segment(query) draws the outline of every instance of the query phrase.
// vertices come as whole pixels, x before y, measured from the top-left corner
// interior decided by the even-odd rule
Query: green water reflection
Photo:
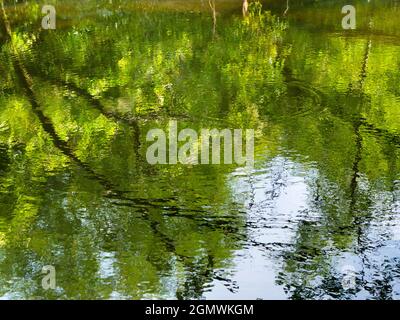
[[[17,299],[204,298],[232,298],[345,299],[366,298],[387,299],[400,297],[400,148],[400,35],[397,26],[400,4],[394,1],[357,1],[357,30],[341,30],[341,1],[296,1],[284,17],[285,5],[278,1],[264,3],[263,8],[253,3],[248,18],[242,18],[241,1],[216,1],[217,17],[215,25],[207,1],[63,1],[57,1],[57,30],[41,30],[41,2],[4,1],[8,21],[1,20],[0,35],[0,297]],[[256,166],[251,170],[232,165],[149,165],[146,160],[146,133],[153,128],[167,129],[170,119],[177,119],[180,128],[254,128]],[[42,266],[53,265],[56,269],[57,289],[45,290],[41,287]],[[343,288],[344,267],[353,267],[355,284],[350,290]]]

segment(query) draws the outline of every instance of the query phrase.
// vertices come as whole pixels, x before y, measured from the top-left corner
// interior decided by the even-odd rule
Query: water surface
[[[400,148],[400,35],[398,29],[399,4],[394,1],[357,1],[357,30],[341,30],[341,1],[297,1],[284,16],[285,6],[279,1],[265,2],[262,10],[253,4],[249,18],[242,18],[240,1],[216,1],[217,19],[215,24],[207,1],[83,1],[67,0],[57,2],[57,30],[41,30],[41,2],[4,1],[8,21],[1,20],[0,37],[0,294],[3,299],[137,299],[166,298],[191,299],[391,299],[400,298]],[[255,129],[255,165],[252,170],[234,165],[150,165],[146,160],[146,133],[153,128],[167,129],[170,120],[177,120],[180,128]],[[56,267],[56,290],[44,290],[41,285],[43,265]],[[350,288],[342,287],[349,268],[353,271],[354,285]]]

